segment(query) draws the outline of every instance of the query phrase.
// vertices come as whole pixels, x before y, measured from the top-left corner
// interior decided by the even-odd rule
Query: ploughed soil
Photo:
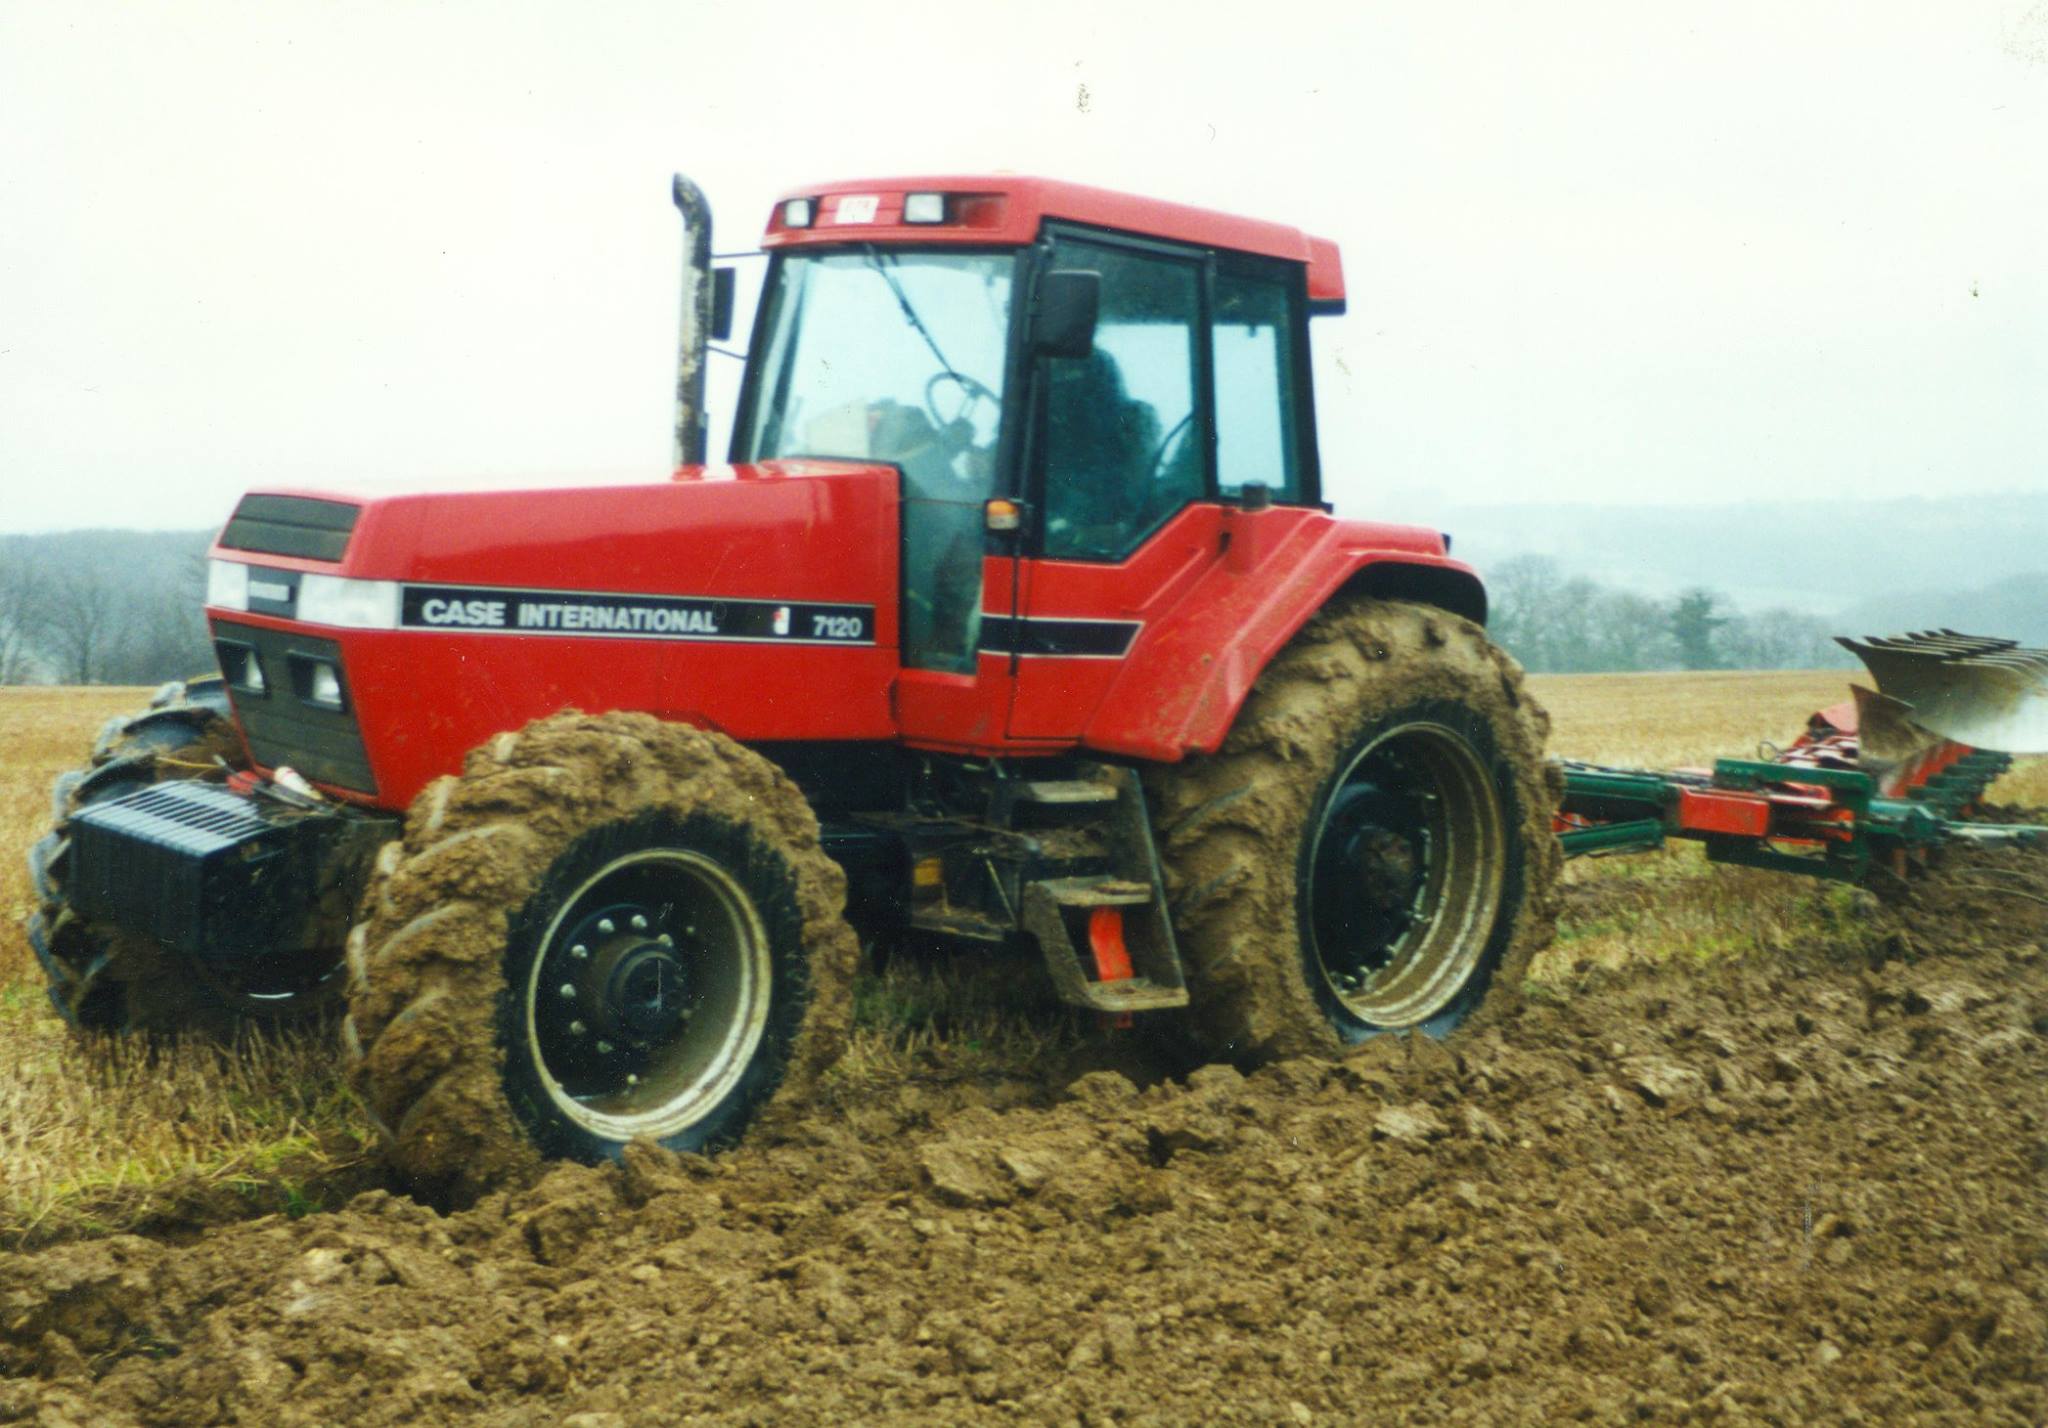
[[[0,1258],[0,1421],[121,1425],[478,1423],[608,1428],[677,1422],[1384,1422],[2042,1423],[2048,1416],[2043,1267],[2048,1041],[2048,858],[2010,853],[1971,857],[1891,902],[1843,898],[1843,943],[1776,961],[1640,968],[1503,1008],[1449,1044],[1381,1038],[1334,1060],[1288,1060],[1247,1075],[1219,1066],[1143,1087],[1109,1070],[1031,1085],[901,1085],[788,1114],[716,1160],[634,1151],[623,1168],[565,1168],[451,1216],[379,1190],[329,1214],[226,1225],[185,1243],[118,1237]]]

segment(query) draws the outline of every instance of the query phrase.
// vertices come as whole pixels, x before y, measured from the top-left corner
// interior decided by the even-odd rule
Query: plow
[[[1816,712],[1792,744],[1755,759],[1720,759],[1710,770],[1642,771],[1563,761],[1564,795],[1553,825],[1566,858],[1651,851],[1675,839],[1701,842],[1709,860],[1860,884],[1874,876],[1909,877],[1945,846],[2048,845],[2048,826],[2001,823],[1985,818],[1984,795],[2019,754],[2048,752],[2048,650],[2019,648],[2017,641],[1940,631],[1838,642],[1862,659],[1877,687],[1851,686],[1852,699]]]

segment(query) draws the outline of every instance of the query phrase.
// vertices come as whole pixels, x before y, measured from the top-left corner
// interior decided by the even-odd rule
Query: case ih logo
[[[516,634],[843,644],[874,643],[874,606],[819,604],[644,595],[629,595],[409,585],[402,591],[401,624],[408,628],[458,629]]]

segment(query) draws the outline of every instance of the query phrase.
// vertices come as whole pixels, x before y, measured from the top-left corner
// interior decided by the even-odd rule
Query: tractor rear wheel
[[[728,1145],[772,1102],[799,1102],[846,1044],[858,947],[843,917],[845,877],[821,849],[817,823],[800,791],[766,760],[720,735],[635,714],[565,714],[498,737],[470,755],[462,775],[431,784],[409,810],[403,840],[382,850],[348,944],[350,1012],[343,1031],[358,1087],[387,1138],[394,1164],[425,1192],[460,1204],[527,1171],[544,1158],[613,1159],[637,1136],[688,1152]]]
[[[1520,669],[1471,622],[1432,607],[1344,597],[1316,616],[1261,676],[1219,753],[1156,770],[1150,779],[1169,896],[1193,1000],[1184,1024],[1202,1054],[1246,1063],[1335,1049],[1385,1031],[1416,1030],[1440,1037],[1469,1017],[1495,981],[1514,985],[1552,930],[1551,892],[1560,861],[1549,821],[1555,800],[1542,755],[1549,719],[1524,689]]]
[[[165,780],[218,779],[244,763],[222,680],[210,677],[165,685],[143,711],[110,719],[99,732],[88,764],[58,777],[52,790],[53,826],[28,852],[29,870],[38,905],[29,922],[28,937],[49,981],[49,994],[60,1015],[80,1030],[111,1032],[202,1032],[227,1036],[244,1019],[277,1022],[295,1018],[321,1007],[326,986],[317,967],[288,981],[242,985],[223,982],[143,936],[92,922],[71,907],[64,887],[70,852],[69,823],[78,810]]]

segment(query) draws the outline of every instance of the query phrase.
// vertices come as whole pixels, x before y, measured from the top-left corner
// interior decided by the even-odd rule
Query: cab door
[[[1017,619],[992,581],[982,646],[1008,652],[1015,677],[1008,728],[1012,739],[1075,741],[1094,718],[1131,653],[1149,639],[1166,639],[1173,612],[1202,585],[1201,602],[1217,597],[1226,546],[1224,507],[1255,482],[1275,506],[1316,504],[1305,357],[1305,302],[1299,265],[1076,234],[1057,234],[1049,260],[1052,268],[1094,270],[1102,276],[1094,352],[1083,358],[1040,358],[1025,487],[1038,513],[1034,537],[1016,575]]]
[[[1046,260],[1052,268],[1099,272],[1100,304],[1093,351],[1086,357],[1041,357],[1024,484],[1036,514],[1033,538],[1019,573],[1017,619],[987,618],[983,646],[1008,654],[1016,675],[1008,725],[1012,739],[1074,740],[1101,700],[1150,616],[1184,589],[1218,556],[1217,517],[1209,473],[1210,423],[1202,326],[1207,255],[1092,236],[1058,234]]]

